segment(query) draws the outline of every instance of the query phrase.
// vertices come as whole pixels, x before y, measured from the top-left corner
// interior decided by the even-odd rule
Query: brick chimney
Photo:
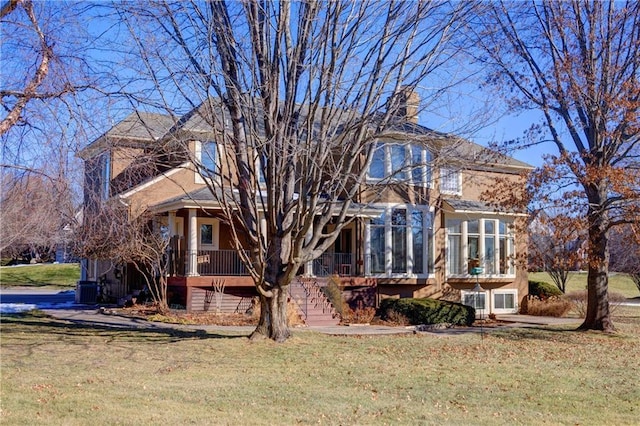
[[[414,123],[418,123],[418,113],[420,102],[420,97],[411,87],[406,87],[398,94],[399,98],[399,106],[398,115],[403,118],[410,122]]]

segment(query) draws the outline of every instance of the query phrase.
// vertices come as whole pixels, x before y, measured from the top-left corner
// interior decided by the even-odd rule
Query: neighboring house
[[[514,212],[499,212],[481,199],[481,192],[493,187],[498,178],[521,179],[519,173],[532,167],[512,158],[495,154],[474,143],[418,126],[414,110],[398,124],[393,138],[379,142],[368,172],[368,184],[377,189],[365,191],[361,201],[367,208],[354,210],[355,220],[342,230],[332,249],[307,265],[301,275],[312,277],[331,276],[339,280],[351,301],[371,305],[386,297],[430,297],[458,301],[480,308],[484,314],[517,312],[519,303],[528,293],[527,274],[523,262],[515,261],[521,257],[526,259],[527,235],[517,235],[515,223],[526,218]],[[225,311],[245,311],[250,305],[255,289],[231,243],[230,229],[223,221],[220,206],[190,160],[193,156],[211,168],[224,168],[211,137],[211,130],[196,109],[183,117],[175,118],[157,114],[133,113],[79,153],[86,165],[85,202],[117,196],[135,209],[150,209],[160,216],[172,241],[170,254],[171,272],[168,281],[172,303],[183,305],[193,311],[206,309],[214,279],[225,279]],[[106,260],[86,261],[86,280],[98,280],[105,272],[113,294],[120,297],[140,287],[133,271],[117,269]],[[174,140],[187,140],[190,152],[175,151]],[[152,157],[157,159],[141,173],[131,172]],[[428,147],[414,141],[426,138],[436,141]],[[470,274],[474,267],[483,267],[480,276]],[[476,281],[482,285],[483,292],[473,291]],[[438,167],[427,165],[437,156]],[[382,194],[376,183],[385,182]],[[424,164],[420,167],[406,167],[412,164]]]

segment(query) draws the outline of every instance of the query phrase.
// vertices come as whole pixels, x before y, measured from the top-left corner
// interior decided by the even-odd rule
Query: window
[[[215,219],[209,218],[198,218],[198,242],[199,250],[218,250],[219,226],[219,221]]]
[[[479,315],[480,311],[484,311],[481,313],[487,314],[487,299],[485,291],[476,292],[472,291],[461,291],[461,298],[462,304],[473,307]]]
[[[461,175],[460,171],[448,168],[442,168],[440,171],[440,192],[447,194],[453,194],[457,195],[461,194]]]
[[[107,150],[100,158],[100,178],[101,186],[100,190],[102,199],[105,200],[109,198],[110,194],[111,172],[111,153]]]
[[[473,219],[450,218],[446,220],[447,236],[447,262],[449,275],[466,275],[475,267],[483,267],[482,275],[515,275],[515,267],[513,261],[515,254],[515,246],[512,230],[513,226],[511,222],[501,219],[487,219],[483,218]]]
[[[517,290],[493,290],[493,305],[492,312],[501,313],[516,313],[518,309],[517,304]]]
[[[385,229],[385,221],[386,223],[385,213],[378,218],[372,219],[370,225],[371,272],[375,274],[384,273],[386,269],[385,262],[385,249],[386,245],[385,238],[386,234]]]
[[[368,178],[371,180],[381,180],[387,178],[394,180],[400,180],[409,182],[417,186],[429,186],[431,179],[431,154],[427,149],[421,146],[408,144],[378,143],[372,156],[372,160],[369,169]]]
[[[204,183],[203,177],[212,178],[218,171],[218,164],[217,160],[218,154],[217,152],[218,148],[217,143],[212,141],[206,141],[200,142],[196,141],[196,157],[198,169],[198,173],[196,173],[196,183]]]
[[[462,304],[473,307],[476,311],[477,316],[487,315],[491,313],[505,314],[506,313],[517,313],[518,309],[517,300],[517,289],[505,289],[503,290],[496,290],[476,292],[472,290],[465,290],[461,292],[461,300]],[[491,294],[491,307],[489,304],[488,294]]]
[[[368,226],[369,243],[367,247],[369,263],[368,271],[373,274],[385,274],[390,276],[405,275],[427,275],[433,268],[433,245],[432,214],[427,206],[416,208],[412,206],[385,207],[385,212],[379,217],[371,220]]]

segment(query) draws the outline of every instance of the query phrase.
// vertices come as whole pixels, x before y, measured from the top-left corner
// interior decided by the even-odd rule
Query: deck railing
[[[348,253],[323,253],[321,256],[313,261],[313,271],[314,275],[319,277],[333,275],[335,274],[343,276],[351,276],[355,273],[352,254]]]
[[[242,262],[238,253],[234,250],[198,250],[196,254],[197,274],[205,276],[245,276],[249,275],[245,266]],[[190,255],[195,253],[187,251],[181,251],[172,259],[175,259],[175,267],[169,269],[179,276],[183,276],[187,274]]]
[[[196,254],[197,274],[204,276],[248,276],[249,274],[238,253],[234,250],[199,250]],[[342,276],[355,276],[355,271],[352,254],[346,253],[325,253],[313,261],[313,273],[315,276],[322,277],[336,274]],[[170,270],[172,275],[183,276],[187,275],[189,258],[194,253],[187,251],[179,251],[173,255],[169,255],[169,259],[171,263]]]

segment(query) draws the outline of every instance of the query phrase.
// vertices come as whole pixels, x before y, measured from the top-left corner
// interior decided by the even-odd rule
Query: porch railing
[[[234,250],[198,250],[196,256],[197,274],[205,276],[248,276],[249,274],[238,253]],[[353,262],[353,255],[349,253],[325,253],[313,261],[313,273],[315,276],[322,277],[336,274],[342,276],[355,276],[355,266]],[[182,276],[187,275],[189,258],[194,253],[182,250],[175,253],[169,256],[170,262],[170,271],[173,275]]]
[[[238,253],[234,250],[200,250],[195,253],[197,274],[207,276],[245,276],[249,275],[245,266],[242,262]],[[188,272],[188,265],[190,256],[194,252],[184,251],[179,251],[175,257],[175,269],[171,269],[179,276],[185,276]]]
[[[321,256],[313,261],[313,271],[314,275],[319,277],[333,275],[335,274],[343,276],[353,276],[355,273],[353,261],[353,255],[349,253],[323,253]]]

